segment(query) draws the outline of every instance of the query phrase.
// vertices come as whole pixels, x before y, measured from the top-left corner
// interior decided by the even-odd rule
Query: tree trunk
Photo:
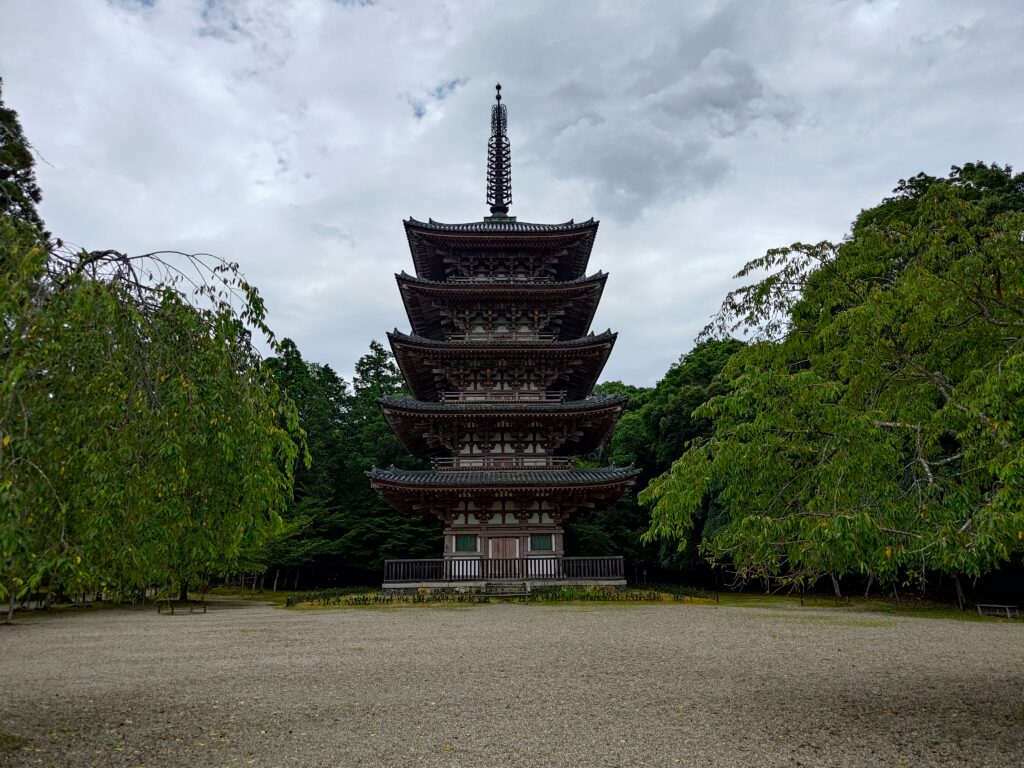
[[[182,580],[180,587],[179,601],[184,602],[188,602],[188,589],[189,585],[187,580]]]
[[[280,574],[280,570],[279,568],[275,570],[275,575],[272,590],[275,594],[277,590],[278,579]]]
[[[870,591],[873,581],[873,575],[869,577],[864,595],[865,599],[869,597]]]
[[[837,601],[842,599],[839,582],[836,577],[834,572],[830,574],[833,586],[835,598]]]
[[[13,581],[9,581],[8,586],[8,597],[9,595],[6,617],[4,623],[7,624],[12,624],[15,610],[16,600]]]
[[[960,582],[958,574],[954,574],[954,579],[956,590],[959,608],[962,612],[964,610],[965,602],[966,602],[961,582]]]

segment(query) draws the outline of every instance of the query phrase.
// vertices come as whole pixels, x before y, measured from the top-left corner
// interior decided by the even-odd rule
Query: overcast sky
[[[0,0],[0,64],[6,102],[19,112],[28,137],[46,160],[37,170],[45,198],[41,211],[53,234],[90,249],[209,251],[237,262],[266,298],[272,328],[296,341],[305,358],[330,364],[347,377],[370,340],[407,323],[392,274],[413,268],[400,221],[408,216],[449,222],[478,221],[483,216],[486,143],[495,82],[502,82],[512,147],[513,214],[521,221],[552,222],[595,217],[602,221],[590,267],[611,272],[594,328],[617,330],[620,338],[603,378],[650,385],[690,347],[744,262],[795,240],[841,239],[858,210],[879,202],[902,177],[978,159],[1024,166],[1024,2],[912,2],[430,2],[159,0]]]

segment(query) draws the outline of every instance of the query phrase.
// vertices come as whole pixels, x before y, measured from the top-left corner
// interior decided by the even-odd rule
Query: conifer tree
[[[5,105],[3,98],[3,81],[0,77],[0,215],[23,221],[43,231],[44,225],[36,207],[41,201],[42,195],[35,178],[34,159],[31,148],[24,135],[17,113]]]

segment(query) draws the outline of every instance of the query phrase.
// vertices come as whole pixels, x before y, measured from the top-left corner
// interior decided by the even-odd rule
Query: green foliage
[[[627,412],[633,411],[643,406],[649,398],[652,392],[652,388],[634,386],[616,380],[598,383],[591,392],[595,396],[624,395],[628,398],[626,408]]]
[[[0,215],[28,223],[42,233],[44,226],[36,208],[42,197],[35,178],[34,163],[31,149],[25,138],[16,112],[4,105],[2,92],[3,82],[0,77]]]
[[[710,420],[694,415],[694,411],[705,402],[723,391],[716,378],[733,354],[743,346],[742,342],[731,339],[723,341],[712,339],[699,344],[672,366],[656,387],[653,394],[640,412],[644,430],[648,437],[646,444],[648,453],[640,455],[648,472],[644,480],[662,472],[684,451],[690,442],[708,434],[711,428]]]
[[[498,601],[505,602],[545,603],[564,602],[660,602],[669,594],[676,600],[688,599],[694,595],[684,595],[681,591],[666,593],[654,590],[622,590],[612,587],[596,587],[564,588],[556,587],[535,589],[523,596],[496,597],[475,591],[455,592],[440,592],[425,590],[412,594],[383,593],[377,590],[368,590],[364,587],[353,587],[315,590],[288,596],[285,606],[314,605],[322,607],[339,606],[372,606],[448,604],[478,604]]]
[[[14,112],[0,104],[0,356],[0,598],[7,598],[9,622],[16,599],[38,589],[126,594],[176,583],[182,588],[211,572],[231,568],[280,529],[280,513],[292,491],[293,465],[304,447],[294,407],[270,376],[250,342],[254,331],[274,345],[260,296],[231,263],[185,254],[149,254],[131,258],[115,251],[74,252],[49,241],[34,206],[41,198],[34,179],[32,155]],[[190,271],[187,277],[165,258],[177,258]]]
[[[356,374],[351,390],[313,363],[304,362],[293,344],[285,339],[280,357],[269,361],[276,378],[296,401],[313,460],[311,469],[298,469],[295,502],[284,517],[292,527],[290,536],[276,543],[270,550],[268,563],[289,573],[300,568],[303,583],[330,583],[337,579],[365,582],[368,577],[377,575],[385,558],[434,557],[441,548],[440,528],[433,521],[417,519],[391,509],[370,487],[363,473],[372,466],[394,465],[409,469],[424,468],[426,464],[408,454],[386,424],[378,404],[379,397],[407,395],[403,379],[390,353],[375,340],[355,366]],[[705,419],[690,421],[690,411],[717,391],[712,381],[730,355],[742,345],[738,342],[707,341],[677,362],[655,389],[608,381],[595,387],[594,395],[626,394],[627,408],[603,454],[578,460],[586,465],[635,463],[643,470],[641,484],[668,467],[657,463],[659,456],[670,456],[694,436],[708,433],[711,424]],[[665,567],[676,570],[690,570],[699,565],[695,545],[682,555],[672,546],[643,543],[642,536],[649,526],[649,513],[637,504],[635,495],[628,494],[609,509],[568,522],[566,550],[580,556],[625,555],[636,569]]]
[[[339,599],[353,595],[368,593],[373,591],[364,586],[355,586],[351,587],[344,587],[310,590],[291,594],[285,600],[286,608],[306,603],[317,604],[325,606],[336,604]]]
[[[655,388],[639,388],[616,382],[606,382],[595,387],[595,394],[626,394],[629,398],[624,414],[595,464],[634,465],[641,470],[636,489],[643,489],[650,480],[665,471],[691,441],[711,434],[711,421],[705,418],[696,418],[691,414],[697,407],[722,390],[716,378],[731,356],[744,345],[736,340],[706,340],[675,362]],[[636,572],[630,576],[640,577],[645,569],[692,573],[702,565],[696,549],[702,527],[700,523],[681,552],[676,545],[643,541],[643,535],[650,526],[650,513],[638,504],[635,492],[629,492],[608,509],[570,521],[566,527],[566,550],[578,556],[624,555]]]
[[[369,351],[356,362],[352,389],[328,367],[303,360],[293,342],[284,340],[279,356],[268,361],[276,379],[296,402],[301,423],[307,434],[312,464],[297,471],[295,499],[284,516],[289,528],[268,550],[266,560],[270,567],[301,575],[305,583],[325,583],[336,579],[363,580],[379,571],[385,558],[434,556],[441,547],[440,530],[436,524],[404,515],[387,506],[370,487],[364,473],[374,465],[420,468],[424,463],[408,454],[387,425],[378,403],[379,397],[407,395],[403,379],[391,355],[378,341],[371,341]]]
[[[410,517],[391,508],[371,488],[364,473],[374,466],[397,466],[410,469],[425,468],[424,462],[411,456],[394,435],[385,420],[378,401],[382,396],[403,396],[408,394],[402,376],[391,354],[378,341],[373,341],[367,354],[357,361],[346,431],[347,447],[339,489],[344,498],[342,523],[345,531],[339,541],[346,562],[351,568],[377,572],[383,568],[383,559],[434,557],[442,546],[441,531],[436,522]]]
[[[612,587],[562,587],[560,588],[544,588],[533,590],[526,597],[525,602],[657,602],[662,600],[664,596],[659,592],[652,590],[628,589],[620,589]]]
[[[594,396],[611,395],[626,395],[628,399],[622,416],[603,449],[602,461],[614,465],[628,465],[637,463],[638,459],[646,449],[649,438],[640,411],[650,399],[655,390],[626,384],[619,381],[600,382],[593,390]]]
[[[284,515],[285,524],[279,536],[269,542],[262,559],[266,565],[287,569],[312,566],[319,560],[334,553],[337,536],[333,519],[337,513],[335,486],[344,466],[344,436],[350,396],[347,383],[328,366],[305,361],[293,341],[284,338],[276,356],[268,359],[267,365],[277,383],[283,387],[296,405],[300,423],[306,436],[310,462],[296,469],[294,496]]]
[[[1024,177],[1005,168],[970,163],[941,180],[922,175],[900,183],[893,197],[859,216],[847,241],[776,249],[747,265],[740,275],[768,272],[767,277],[731,293],[706,334],[745,329],[758,341],[734,355],[723,372],[724,391],[696,409],[694,417],[713,421],[713,433],[698,441],[640,495],[653,509],[648,539],[676,542],[689,536],[712,504],[719,509],[714,531],[705,530],[706,552],[718,561],[730,561],[741,575],[813,579],[823,574],[863,573],[882,579],[921,578],[926,570],[980,575],[1019,552],[1024,538],[1024,350]]]
[[[368,590],[364,588],[314,590],[289,597],[286,602],[287,608],[299,605],[313,605],[321,607],[340,606],[358,607],[400,605],[456,603],[460,604],[487,603],[491,601],[490,597],[474,592],[432,592],[426,591],[414,594],[386,594],[378,590]]]
[[[719,596],[717,592],[711,592],[702,588],[688,585],[672,584],[652,584],[649,588],[655,591],[669,595],[678,600],[690,599],[711,600],[719,602]]]
[[[9,217],[0,217],[0,255],[7,267],[0,275],[0,313],[5,319],[0,340],[0,555],[3,567],[0,595],[19,596],[47,582],[67,589],[129,593],[148,587],[193,582],[205,574],[232,568],[245,551],[258,546],[281,525],[279,516],[292,489],[292,468],[300,450],[296,410],[273,381],[249,343],[249,326],[264,328],[258,295],[227,264],[215,268],[245,307],[240,315],[211,288],[196,299],[212,301],[205,309],[193,304],[170,282],[139,283],[133,277],[153,265],[112,252],[69,254],[49,253],[36,229]]]

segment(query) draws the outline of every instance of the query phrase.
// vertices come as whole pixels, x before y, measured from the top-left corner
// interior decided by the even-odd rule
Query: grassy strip
[[[887,616],[900,616],[920,618],[940,618],[964,621],[992,622],[1009,621],[995,617],[979,617],[972,611],[959,611],[956,607],[919,600],[897,600],[882,598],[854,598],[838,603],[828,596],[805,596],[802,604],[798,595],[766,595],[754,593],[719,593],[689,586],[657,584],[645,589],[620,590],[604,587],[538,588],[523,596],[502,597],[471,592],[425,592],[414,594],[384,594],[381,590],[357,587],[316,590],[290,594],[285,601],[286,606],[339,607],[460,604],[464,605],[509,602],[541,604],[572,603],[668,603],[675,602],[716,603],[725,606],[768,609],[834,609],[870,612]],[[877,620],[865,619],[865,626],[888,626],[883,618]]]
[[[425,592],[413,594],[386,594],[378,590],[369,591],[364,588],[327,589],[294,594],[288,597],[285,605],[289,607],[306,604],[325,607],[334,606],[372,606],[434,604],[476,604],[498,602],[541,603],[584,602],[619,603],[635,603],[697,600],[702,599],[709,600],[714,596],[707,593],[695,594],[689,591],[677,590],[675,594],[653,589],[634,589],[622,590],[601,587],[571,588],[542,588],[533,590],[526,595],[506,596],[489,595],[477,592]]]
[[[284,602],[286,608],[305,603],[324,605],[340,605],[339,600],[352,596],[372,594],[374,591],[362,585],[361,587],[343,587],[312,590],[292,593],[287,596]]]
[[[527,602],[657,602],[663,601],[666,596],[657,591],[632,589],[622,590],[616,590],[612,588],[578,588],[569,587],[548,589],[543,588],[532,591],[527,597]]]
[[[211,589],[206,594],[207,600],[224,600],[263,603],[270,602],[278,606],[285,605],[287,600],[297,592],[282,589],[275,592],[269,589],[253,592],[249,588],[219,586]],[[190,597],[196,598],[200,595],[195,592],[190,592]]]
[[[685,585],[671,584],[651,584],[649,589],[670,595],[677,599],[691,598],[719,602],[719,596],[717,592],[712,592],[699,587],[694,587]]]

